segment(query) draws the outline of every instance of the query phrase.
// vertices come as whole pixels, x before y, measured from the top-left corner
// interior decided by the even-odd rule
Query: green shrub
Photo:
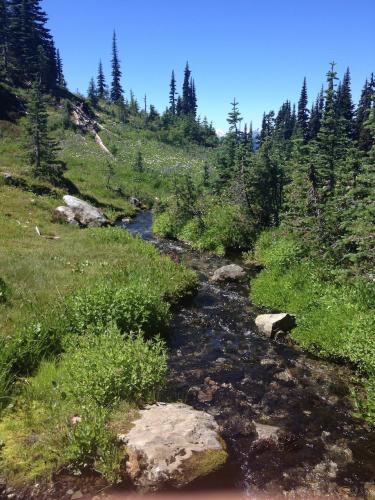
[[[117,410],[121,401],[127,401],[131,409],[135,403],[155,402],[157,393],[164,384],[167,368],[167,358],[164,344],[159,339],[145,341],[141,335],[123,337],[116,328],[111,327],[100,334],[79,337],[76,345],[62,355],[59,362],[46,361],[42,363],[35,377],[29,379],[24,385],[16,408],[7,410],[0,425],[0,439],[4,444],[1,459],[2,470],[11,484],[30,482],[49,478],[53,472],[64,466],[79,470],[90,468],[100,472],[111,483],[117,480],[123,455],[123,451],[109,425],[113,411]],[[122,422],[128,418],[126,408],[122,413]],[[124,427],[130,427],[125,421]]]
[[[154,234],[167,238],[176,238],[180,227],[177,223],[172,213],[167,211],[156,216],[153,223],[153,230]]]
[[[169,311],[169,305],[161,298],[159,294],[151,290],[147,284],[138,283],[121,287],[110,283],[99,283],[94,287],[83,290],[75,294],[69,299],[66,310],[66,315],[70,331],[79,334],[85,333],[88,328],[99,332],[106,328],[108,324],[113,322],[122,333],[128,333],[141,331],[150,336],[162,332],[168,324],[170,316]]]

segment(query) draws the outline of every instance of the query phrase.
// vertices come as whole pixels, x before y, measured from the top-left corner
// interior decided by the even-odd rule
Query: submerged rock
[[[287,313],[282,313],[278,314],[266,314],[260,315],[256,317],[255,322],[260,332],[264,334],[269,337],[274,337],[276,333],[280,331],[285,332],[289,331],[296,326],[295,318]]]
[[[212,282],[235,281],[239,280],[245,277],[246,273],[242,267],[238,265],[234,264],[230,264],[222,267],[216,270],[211,278]]]
[[[66,194],[63,198],[67,206],[60,206],[55,209],[54,214],[55,219],[62,220],[71,224],[79,224],[85,227],[99,227],[108,225],[108,220],[99,209],[80,199]]]
[[[194,409],[186,404],[179,403],[159,404],[148,406],[140,412],[140,416],[134,423],[134,427],[124,436],[120,434],[119,438],[126,444],[126,449],[128,454],[127,471],[134,484],[144,491],[157,491],[167,484],[176,487],[182,487],[197,478],[213,471],[225,463],[227,456],[224,444],[218,433],[219,427],[212,415]]]
[[[368,500],[375,500],[375,483],[371,483],[367,482],[369,483],[365,483],[364,487],[365,499]]]

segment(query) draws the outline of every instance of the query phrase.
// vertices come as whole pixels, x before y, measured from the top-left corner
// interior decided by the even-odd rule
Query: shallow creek
[[[151,229],[153,215],[149,212],[141,212],[135,220],[125,226],[131,233],[139,235],[154,244],[164,253],[197,271],[200,281],[198,292],[192,300],[177,309],[169,332],[170,370],[167,388],[163,396],[163,400],[180,400],[214,415],[222,430],[222,435],[228,445],[229,461],[223,469],[191,485],[190,490],[237,489],[247,492],[253,498],[264,495],[268,498],[280,495],[293,498],[307,498],[315,495],[336,498],[364,498],[364,483],[375,481],[375,435],[366,424],[351,415],[350,389],[354,373],[344,367],[314,358],[290,343],[278,343],[262,337],[256,331],[254,320],[259,311],[251,303],[248,284],[231,283],[222,285],[212,284],[209,279],[215,269],[231,262],[227,259],[194,252],[183,244],[154,238]],[[253,422],[280,427],[280,437],[277,443],[268,440],[254,445]]]

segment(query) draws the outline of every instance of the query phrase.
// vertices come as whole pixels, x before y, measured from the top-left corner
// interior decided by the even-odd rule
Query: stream
[[[219,424],[229,452],[229,459],[224,468],[190,485],[188,490],[241,490],[253,498],[260,496],[270,497],[309,498],[313,496],[336,498],[364,498],[364,483],[375,481],[375,436],[371,427],[351,414],[350,388],[354,380],[354,373],[348,368],[310,356],[289,341],[275,342],[258,335],[254,321],[260,310],[251,304],[248,283],[213,284],[208,280],[217,268],[232,262],[228,259],[195,252],[182,243],[155,239],[152,234],[152,212],[141,212],[135,220],[124,226],[134,235],[138,235],[156,245],[162,253],[169,255],[198,273],[200,280],[198,292],[190,302],[178,307],[169,331],[169,378],[163,399],[173,401],[179,400],[213,415]],[[275,426],[280,429],[277,442],[271,440],[254,443],[253,422]]]

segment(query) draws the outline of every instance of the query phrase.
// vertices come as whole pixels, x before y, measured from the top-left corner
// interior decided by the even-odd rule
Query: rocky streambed
[[[370,498],[371,483],[375,481],[375,435],[372,428],[362,421],[352,416],[350,389],[354,381],[353,372],[342,366],[313,358],[288,341],[276,342],[260,336],[255,325],[256,310],[249,299],[249,280],[220,283],[210,280],[216,269],[231,262],[231,260],[198,253],[179,243],[155,239],[151,232],[152,218],[151,212],[141,212],[135,220],[126,226],[128,230],[157,245],[160,251],[196,270],[200,278],[199,290],[191,302],[178,308],[169,332],[170,360],[169,380],[163,396],[164,401],[180,401],[200,410],[204,410],[214,417],[227,444],[229,458],[225,466],[218,471],[190,484],[189,490],[206,490],[233,489],[248,493],[253,498],[259,495],[271,497],[309,498],[313,496],[337,498]]]

